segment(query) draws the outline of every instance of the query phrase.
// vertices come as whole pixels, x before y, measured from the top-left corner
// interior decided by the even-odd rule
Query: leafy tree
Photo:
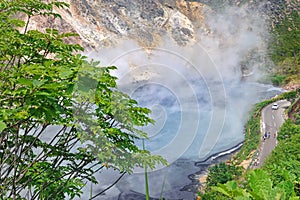
[[[297,199],[294,192],[294,187],[291,181],[284,181],[280,182],[277,186],[274,186],[272,181],[268,173],[263,170],[259,169],[251,172],[248,178],[245,189],[239,186],[236,181],[230,181],[225,184],[218,184],[218,186],[212,187],[213,191],[216,191],[232,199],[255,199],[259,200],[261,199],[265,200],[272,199]]]
[[[138,106],[136,101],[118,90],[116,84],[116,78],[110,75],[110,71],[116,67],[99,67],[97,62],[88,62],[85,57],[76,54],[84,49],[76,44],[68,44],[64,42],[66,38],[76,36],[72,33],[61,33],[54,29],[46,29],[42,31],[28,30],[31,18],[38,16],[43,17],[56,18],[60,16],[52,11],[54,7],[62,8],[68,6],[66,3],[55,1],[46,2],[39,0],[1,0],[0,5],[0,126],[0,189],[1,199],[38,199],[56,199],[73,198],[82,194],[81,190],[88,180],[97,183],[94,174],[106,168],[111,167],[122,172],[131,172],[135,166],[145,166],[154,168],[157,163],[167,164],[160,156],[153,156],[147,151],[140,149],[135,145],[134,140],[141,138],[147,138],[147,134],[137,128],[154,122],[148,116],[150,110]],[[25,22],[13,17],[21,15],[27,17]]]
[[[199,194],[200,198],[206,200],[216,200],[231,199],[225,195],[218,192],[214,190],[212,190],[213,187],[218,185],[219,184],[223,184],[229,181],[237,179],[242,173],[242,167],[240,167],[233,165],[227,164],[223,162],[220,163],[213,166],[208,169],[209,171],[205,186],[205,193],[201,194],[200,192]]]
[[[298,81],[300,78],[300,67],[299,63],[300,59],[300,53],[299,48],[300,44],[299,40],[300,34],[300,20],[299,13],[296,8],[287,13],[285,8],[278,14],[284,18],[275,23],[275,25],[272,30],[272,35],[273,40],[270,42],[269,49],[272,59],[277,66],[273,72],[271,79],[275,85],[282,85],[286,84],[290,82]],[[292,4],[299,5],[298,1],[292,0],[294,3]]]
[[[228,181],[233,180],[242,174],[242,168],[237,166],[226,164],[223,162],[220,163],[209,168],[209,173],[206,182],[207,187],[215,186],[219,183],[221,183],[222,184],[227,182]]]
[[[300,152],[299,146],[300,138],[300,134],[295,134],[297,135],[292,135],[287,139],[280,141],[269,157],[265,162],[263,169],[267,170],[272,175],[272,179],[275,185],[283,181],[287,180],[291,181],[294,185],[297,195],[300,195],[300,189],[299,185],[300,179],[299,180],[300,174],[299,170],[300,166],[300,156],[299,158]]]
[[[300,31],[299,29],[300,25],[300,19],[299,14],[300,13],[295,10],[287,14],[285,13],[286,15],[282,20],[275,24],[275,26],[273,30],[274,41],[271,45],[271,50],[273,58],[276,61],[283,61],[285,58],[290,57],[294,57],[299,56],[299,49],[300,43],[298,37],[299,39]]]
[[[288,139],[290,140],[292,135],[299,134],[300,134],[300,126],[293,123],[291,119],[287,119],[284,123],[279,130],[277,139],[280,140]]]
[[[217,186],[213,186],[212,189],[213,191],[218,192],[219,196],[220,194],[220,193],[231,199],[250,199],[251,196],[246,190],[239,187],[237,182],[235,181],[228,181],[227,183],[223,184],[218,184]]]

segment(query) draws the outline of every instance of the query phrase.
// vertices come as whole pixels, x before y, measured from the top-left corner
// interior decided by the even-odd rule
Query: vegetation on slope
[[[300,150],[299,146],[300,138],[300,126],[295,124],[292,120],[287,120],[280,129],[278,133],[278,137],[279,143],[265,162],[261,169],[244,171],[243,173],[237,173],[234,169],[240,169],[232,166],[232,163],[228,163],[226,168],[224,162],[214,166],[209,169],[209,178],[207,182],[204,194],[199,194],[202,199],[212,200],[215,199],[289,199],[299,199],[300,195],[300,176],[299,172],[300,164]],[[217,168],[219,173],[215,173]]]
[[[227,163],[228,167],[222,167],[224,162],[210,168],[208,177],[210,177],[206,184],[205,193],[198,195],[203,199],[299,199],[300,195],[300,176],[299,172],[300,166],[300,150],[299,146],[300,130],[299,126],[300,120],[300,102],[297,96],[297,91],[293,91],[281,95],[275,99],[265,101],[255,105],[252,111],[249,119],[245,127],[245,141],[243,147],[233,158],[233,163]],[[295,7],[286,8],[288,5],[282,4],[279,11],[274,19],[271,30],[272,39],[269,45],[270,56],[276,66],[271,71],[270,78],[275,85],[283,86],[287,84],[300,84],[300,25],[299,10]],[[252,156],[249,154],[258,148],[260,135],[260,112],[263,107],[280,99],[294,100],[289,111],[289,116],[292,120],[287,120],[283,125],[278,133],[278,144],[261,169],[245,171],[241,176],[234,176],[237,174],[230,170],[233,164],[238,164],[243,160]],[[214,173],[215,168],[222,169],[222,173]],[[290,5],[298,5],[297,1],[292,0]],[[225,184],[223,179],[226,174],[227,180]],[[211,185],[210,183],[220,182],[217,184]]]
[[[266,106],[274,102],[282,99],[286,99],[291,100],[296,99],[297,95],[298,95],[296,91],[290,91],[277,96],[276,98],[271,99],[263,101],[259,103],[255,104],[251,112],[250,111],[250,116],[245,126],[245,136],[244,143],[242,147],[239,151],[232,159],[235,164],[239,164],[244,160],[251,158],[252,155],[251,152],[255,151],[258,147],[260,140],[261,129],[260,124],[261,114],[261,110]]]
[[[68,44],[63,41],[69,37],[77,36],[72,33],[60,33],[56,29],[34,30],[28,30],[31,18],[39,15],[53,19],[61,16],[52,12],[53,7],[62,8],[69,5],[56,1],[46,2],[39,0],[1,0],[0,5],[0,189],[1,199],[60,199],[80,197],[82,193],[82,189],[89,181],[102,187],[94,177],[95,173],[108,168],[113,168],[122,172],[121,176],[128,172],[130,173],[135,166],[154,168],[157,163],[167,164],[160,156],[151,156],[150,152],[139,148],[135,145],[134,140],[147,137],[146,133],[135,128],[154,122],[149,116],[150,110],[138,106],[136,101],[117,89],[116,80],[110,73],[115,67],[100,67],[97,62],[88,62],[85,58],[77,53],[84,49],[76,44]],[[19,13],[28,17],[25,22],[15,18]],[[103,192],[89,196],[93,199]]]
[[[295,84],[296,83],[300,83],[300,22],[299,9],[295,9],[287,13],[281,13],[285,17],[277,22],[272,29],[272,41],[270,42],[269,49],[272,59],[275,65],[275,67],[272,72],[271,79],[274,84],[281,86],[285,85],[289,83]]]

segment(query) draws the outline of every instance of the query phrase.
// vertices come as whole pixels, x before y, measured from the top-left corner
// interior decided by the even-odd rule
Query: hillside
[[[65,0],[71,6],[61,9],[55,8],[55,12],[60,14],[61,19],[41,16],[32,16],[31,23],[22,30],[13,32],[19,34],[29,32],[28,40],[14,43],[8,40],[4,42],[24,49],[28,56],[34,56],[44,52],[52,52],[52,47],[43,52],[33,45],[46,46],[41,43],[45,41],[38,37],[32,43],[32,38],[37,32],[31,30],[37,29],[49,35],[53,33],[43,29],[47,27],[58,29],[52,32],[57,35],[59,42],[67,41],[68,45],[60,43],[73,59],[74,55],[70,52],[69,43],[80,43],[85,49],[84,53],[97,52],[95,58],[104,61],[100,54],[108,57],[108,48],[115,49],[119,48],[119,56],[129,52],[134,48],[139,48],[140,54],[135,54],[128,60],[124,61],[135,74],[126,73],[122,79],[125,84],[133,84],[135,92],[140,91],[142,97],[149,96],[156,100],[161,100],[158,108],[154,106],[154,117],[162,115],[176,112],[182,121],[186,123],[187,129],[181,130],[181,124],[171,117],[169,126],[165,126],[164,121],[162,126],[169,130],[170,136],[177,138],[177,133],[185,133],[184,140],[178,140],[179,144],[187,144],[186,139],[189,133],[198,134],[203,125],[198,127],[197,122],[205,122],[202,118],[198,120],[200,111],[210,120],[205,124],[218,129],[208,129],[206,133],[208,137],[198,139],[194,137],[190,139],[201,143],[194,144],[195,148],[200,148],[198,158],[202,159],[200,152],[204,154],[213,150],[217,152],[243,140],[242,132],[250,107],[261,98],[270,98],[269,87],[274,93],[274,88],[270,83],[283,87],[296,87],[300,80],[299,71],[299,13],[297,1],[269,1],[261,2],[257,1],[227,0],[210,1],[158,0],[137,1],[119,0],[104,0],[100,1],[84,0]],[[187,175],[182,172],[189,173],[194,170],[184,169],[184,164],[192,166],[192,161],[182,164],[175,181],[170,171],[173,180],[149,182],[152,186],[156,186],[154,196],[158,198],[160,187],[157,182],[163,183],[163,188],[167,181],[164,195],[172,196],[182,185],[177,184],[186,184]],[[125,195],[123,199],[128,199],[130,195],[126,191],[144,192],[144,186],[137,181],[133,181],[128,184],[121,184],[116,194],[110,194],[119,196],[119,192]],[[156,90],[145,86],[149,78],[155,77],[158,85],[172,90],[174,97],[182,97],[183,102],[172,101],[172,98],[166,98],[167,90]],[[26,82],[28,77],[39,78],[44,76],[29,75],[16,83],[39,88],[39,82],[30,83]],[[141,67],[148,65],[151,55],[160,56],[161,65],[150,65],[146,68]],[[299,109],[299,102],[294,104],[291,115],[297,122]],[[67,38],[57,34],[61,32],[77,32],[77,37]],[[258,116],[255,120],[255,139],[259,140],[259,124]],[[162,51],[151,51],[162,47],[167,50],[165,55]],[[181,148],[173,148],[170,155],[182,155],[173,151]],[[121,46],[125,40],[131,49]],[[49,66],[51,62],[41,62],[40,65]],[[101,144],[94,148],[102,153]],[[74,66],[79,67],[78,63],[86,64],[80,59]],[[175,72],[181,79],[177,79],[173,74],[168,72]],[[10,52],[11,46],[7,45],[5,51]],[[27,51],[26,47],[37,52],[33,53]],[[23,74],[12,75],[19,79]],[[182,66],[176,66],[181,64],[178,58],[183,59]],[[6,129],[6,121],[0,125]],[[205,58],[210,59],[201,59],[202,50]],[[4,92],[15,90],[12,83],[11,89]],[[83,48],[75,45],[77,51]],[[166,142],[174,140],[165,137]],[[189,65],[191,61],[196,61],[194,65]],[[171,108],[168,113],[163,108]],[[114,161],[118,161],[120,157],[116,156]],[[139,64],[140,59],[146,64]],[[127,68],[120,65],[120,70]],[[119,107],[112,112],[119,112]],[[50,37],[44,36],[46,42]],[[109,76],[106,80],[115,79]],[[108,166],[105,161],[102,167]],[[53,54],[49,54],[49,58],[53,58]],[[190,90],[187,86],[195,86]],[[191,99],[195,102],[195,106],[191,103]],[[60,54],[60,48],[55,49]],[[18,35],[13,38],[22,38]],[[100,119],[107,120],[106,116]],[[189,188],[184,192],[193,190]],[[24,99],[29,99],[25,94]],[[115,120],[110,120],[113,125]],[[252,143],[258,144],[253,139]],[[149,73],[154,69],[155,73]],[[112,101],[108,100],[108,106]],[[179,129],[175,129],[179,123]],[[175,53],[177,58],[172,57]],[[5,73],[4,78],[8,80]],[[105,95],[107,90],[103,89]],[[188,152],[185,148],[181,150]],[[184,115],[190,113],[194,115]]]
[[[72,31],[79,34],[82,44],[87,50],[92,51],[99,50],[105,46],[113,46],[118,45],[118,41],[122,39],[130,39],[135,41],[141,46],[149,47],[156,46],[163,40],[166,35],[179,45],[186,45],[191,42],[194,42],[196,37],[196,30],[202,29],[205,32],[204,16],[205,12],[209,12],[210,8],[204,4],[193,2],[187,2],[183,0],[178,0],[174,1],[170,0],[161,1],[157,0],[138,0],[134,1],[118,0],[104,0],[100,1],[84,0],[65,0],[71,7],[64,9],[56,9],[56,12],[62,16],[62,20],[48,21],[44,21],[39,17],[34,19],[37,23],[33,24],[31,28],[41,29],[48,24],[53,27],[63,31]]]
[[[267,71],[270,76],[263,81],[270,81],[275,85],[291,87],[293,85],[299,85],[300,73],[299,59],[300,33],[299,2],[295,0],[260,1],[254,0],[250,1],[240,0],[229,1],[225,0],[210,1],[206,0],[178,0],[174,1],[170,0],[149,0],[145,1],[141,0],[134,1],[118,0],[108,0],[96,1],[86,0],[82,1],[76,0],[65,0],[71,7],[63,9],[56,9],[56,12],[60,14],[63,18],[54,20],[37,17],[33,18],[34,21],[29,28],[34,29],[43,29],[43,27],[48,26],[55,28],[63,32],[76,32],[81,37],[72,42],[80,43],[88,52],[93,51],[100,51],[104,47],[109,47],[118,46],[121,40],[130,40],[136,42],[142,47],[158,47],[167,37],[180,46],[187,46],[195,44],[200,41],[199,35],[211,35],[215,34],[207,24],[208,17],[217,12],[221,12],[229,7],[239,7],[245,9],[248,13],[257,9],[268,23],[263,26],[269,31],[268,35],[262,36],[268,44],[268,53],[260,52],[259,55],[253,51],[249,53],[249,57],[264,63],[263,71]],[[250,74],[253,63],[247,58],[239,64],[244,74]],[[226,42],[225,38],[220,41],[220,49]],[[270,57],[272,62],[267,61]],[[221,37],[217,35],[213,37]]]

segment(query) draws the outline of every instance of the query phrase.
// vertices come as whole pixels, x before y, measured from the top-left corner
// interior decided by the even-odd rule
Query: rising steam
[[[197,43],[182,47],[177,46],[173,40],[167,38],[157,47],[141,47],[133,41],[122,41],[116,48],[101,49],[99,53],[90,53],[89,57],[100,59],[103,65],[116,65],[119,69],[114,73],[118,78],[119,88],[133,97],[142,105],[152,109],[152,117],[156,120],[156,124],[145,128],[151,138],[146,144],[146,148],[150,150],[155,154],[159,154],[166,158],[171,164],[179,159],[185,159],[197,161],[203,160],[210,155],[232,147],[244,140],[243,126],[247,118],[247,113],[253,104],[267,96],[265,92],[270,86],[256,83],[262,74],[265,62],[267,31],[267,24],[259,12],[239,7],[228,7],[217,13],[211,11],[206,14],[206,23],[209,33],[199,30],[197,37]],[[136,174],[124,180],[118,187],[121,191],[135,190],[142,193],[144,189],[142,175]],[[172,178],[172,164],[169,173],[167,169],[165,192],[171,197],[173,189],[183,183],[182,176],[178,175],[178,179]],[[160,171],[150,175],[150,185],[152,185],[152,194],[158,196],[163,182]],[[186,172],[183,166],[175,173],[186,175],[193,172]],[[252,75],[247,79],[242,79],[246,75]]]
[[[138,100],[141,105],[149,107],[154,110],[152,117],[156,119],[156,126],[151,126],[146,129],[152,137],[148,144],[148,148],[167,157],[170,161],[174,161],[187,152],[190,146],[193,150],[185,156],[200,159],[212,153],[234,145],[243,140],[242,128],[246,118],[247,112],[253,103],[259,100],[259,85],[252,82],[242,80],[243,74],[242,65],[250,65],[245,67],[252,74],[251,78],[257,79],[258,72],[264,64],[259,60],[254,64],[250,57],[257,59],[257,54],[264,54],[266,49],[265,43],[267,34],[265,22],[257,12],[234,7],[225,9],[220,13],[209,12],[206,17],[209,33],[204,34],[199,31],[197,43],[182,47],[177,46],[174,42],[166,38],[159,47],[140,47],[133,41],[122,41],[118,47],[102,50],[100,55],[90,54],[91,57],[96,57],[102,61],[102,65],[115,65],[119,68],[115,75],[119,78],[119,87]]]

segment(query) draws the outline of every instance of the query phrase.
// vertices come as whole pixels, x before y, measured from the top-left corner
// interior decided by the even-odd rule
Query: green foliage
[[[73,178],[68,181],[64,178],[64,174],[72,172],[71,166],[58,166],[57,169],[53,168],[49,162],[37,162],[30,167],[26,173],[24,177],[24,182],[27,182],[29,188],[35,188],[35,193],[40,192],[40,198],[63,199],[67,193],[71,198],[75,198],[75,194],[82,194],[81,189],[84,185],[80,178]],[[55,185],[50,183],[55,179]]]
[[[283,181],[287,180],[291,181],[294,185],[297,195],[300,195],[299,180],[300,174],[299,170],[300,166],[300,156],[299,158],[300,152],[299,146],[300,138],[300,134],[291,134],[290,137],[280,141],[269,157],[265,162],[263,169],[267,170],[272,176],[273,181],[276,185]],[[280,134],[281,130],[278,134]]]
[[[285,84],[286,84],[287,75],[283,75],[273,74],[270,78],[272,82],[274,85],[279,86]]]
[[[280,182],[277,186],[274,186],[269,174],[263,170],[259,169],[251,172],[246,183],[244,188],[238,185],[237,181],[230,181],[225,184],[218,184],[218,186],[212,187],[212,190],[220,193],[231,199],[238,199],[236,200],[245,199],[255,199],[259,200],[278,199],[283,199],[281,200],[290,199],[298,199],[293,191],[294,189],[292,182],[288,181],[284,181]]]
[[[297,97],[299,96],[298,92],[296,91],[292,91],[283,93],[280,95],[280,99],[288,99],[286,100],[292,101]]]
[[[300,98],[295,98],[292,103],[290,107],[287,110],[288,115],[292,120],[295,124],[300,125]],[[297,95],[295,96],[299,96],[299,88],[298,91],[295,91]]]
[[[248,179],[250,188],[252,189],[252,194],[257,198],[264,198],[264,197],[268,199],[269,197],[268,198],[271,188],[272,190],[272,183],[270,178],[267,173],[261,170],[254,170],[250,175]]]
[[[288,199],[293,196],[295,196],[294,191],[293,193],[294,188],[292,183],[289,181],[283,181],[278,184],[274,186],[273,182],[270,177],[270,176],[266,171],[262,170],[255,170],[250,173],[250,175],[248,179],[248,183],[251,189],[249,191],[251,195],[254,199]]]
[[[2,131],[6,128],[7,128],[6,124],[2,121],[0,121],[0,131]]]
[[[286,84],[290,82],[296,82],[300,80],[300,48],[299,50],[300,42],[300,21],[299,12],[295,10],[291,11],[293,12],[287,13],[283,13],[280,15],[286,15],[282,20],[275,24],[274,29],[273,27],[272,33],[273,39],[269,46],[269,50],[271,53],[272,60],[274,61],[277,66],[273,71],[271,79],[275,85],[282,85]]]
[[[231,199],[241,200],[244,199],[250,199],[250,195],[251,196],[246,190],[239,187],[236,181],[228,181],[227,183],[223,184],[218,184],[217,188],[216,186],[212,187],[212,190],[222,194]]]
[[[300,125],[300,114],[296,113],[294,115],[295,124]]]
[[[300,43],[299,39],[300,33],[299,26],[300,28],[300,19],[299,14],[298,12],[294,10],[285,17],[285,18],[275,25],[273,32],[274,40],[270,48],[272,51],[272,55],[274,60],[277,61],[281,61],[288,57],[294,57],[298,55],[299,57],[299,49]]]
[[[219,183],[225,183],[228,181],[233,180],[238,177],[242,174],[242,169],[243,168],[232,165],[226,164],[223,162],[220,163],[209,168],[209,173],[206,182],[207,187],[215,186]]]
[[[84,63],[82,69],[79,73],[78,81],[74,87],[76,92],[74,94],[76,107],[81,108],[75,117],[79,124],[83,123],[88,126],[77,126],[78,136],[82,142],[93,142],[92,145],[88,144],[88,148],[93,155],[97,155],[97,159],[102,162],[105,166],[115,168],[121,171],[131,172],[134,166],[144,167],[145,164],[152,169],[159,163],[167,163],[159,156],[150,156],[149,151],[141,150],[135,145],[134,140],[141,138],[147,138],[147,134],[136,128],[137,127],[146,125],[149,123],[154,123],[152,119],[148,117],[150,110],[146,108],[137,107],[137,102],[124,93],[111,89],[116,87],[116,78],[111,76],[109,73],[111,69],[115,69],[115,67],[102,68],[96,67],[97,63],[93,63],[94,67]],[[95,103],[99,108],[92,109]]]
[[[98,62],[87,62],[86,58],[75,53],[84,50],[80,45],[64,43],[65,38],[76,36],[72,33],[61,33],[54,29],[46,29],[42,31],[28,30],[31,17],[38,15],[48,17],[61,17],[57,14],[52,12],[53,7],[63,8],[68,4],[56,1],[46,2],[38,0],[0,1],[0,142],[0,193],[4,199],[20,199],[26,196],[27,199],[57,199],[74,198],[81,195],[81,189],[88,182],[97,183],[94,174],[108,166],[124,172],[131,172],[135,166],[154,168],[157,163],[167,164],[160,156],[151,156],[150,152],[139,148],[135,145],[134,141],[143,138],[147,138],[147,134],[137,128],[154,122],[149,116],[150,110],[138,106],[136,101],[118,90],[116,84],[116,78],[110,75],[110,71],[117,68],[113,66],[107,67],[100,67]],[[28,17],[26,22],[13,18],[20,15]]]
[[[275,67],[275,69],[272,75],[271,79],[275,85],[282,86],[289,83],[298,83],[300,78],[300,59],[298,55],[296,58],[286,58],[282,61],[276,63],[277,67]]]
[[[292,119],[287,119],[284,123],[280,128],[278,134],[278,140],[288,139],[290,140],[292,136],[296,134],[300,134],[300,126],[295,124],[290,120]]]

